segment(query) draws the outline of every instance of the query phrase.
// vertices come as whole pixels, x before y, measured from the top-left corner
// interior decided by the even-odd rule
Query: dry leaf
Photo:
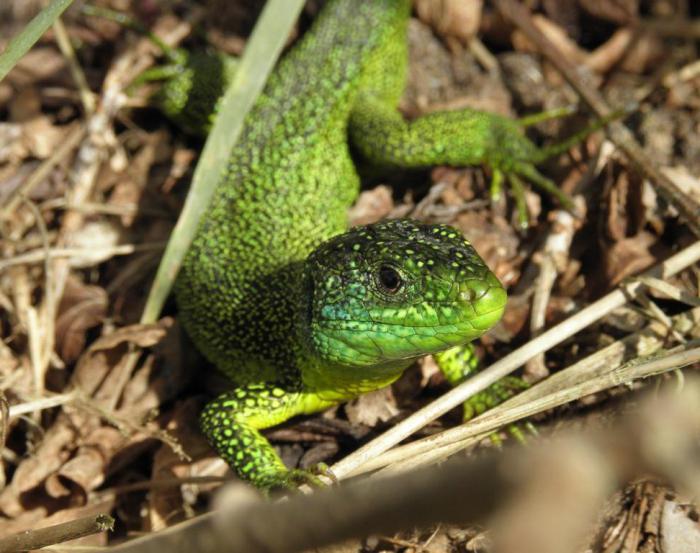
[[[122,229],[110,219],[100,219],[93,221],[89,221],[85,223],[80,231],[72,235],[70,241],[70,246],[83,249],[86,251],[80,255],[71,257],[70,262],[71,266],[77,268],[91,267],[99,264],[111,258],[112,256],[111,249],[120,242],[122,234]]]
[[[85,394],[94,397],[93,401],[103,409],[108,409],[117,403],[131,374],[129,360],[130,344],[142,347],[150,347],[162,339],[173,322],[169,319],[164,319],[154,325],[134,325],[120,329],[97,340],[79,359],[71,383]],[[60,469],[71,459],[82,442],[89,444],[89,437],[105,425],[98,415],[65,406],[53,425],[48,428],[43,439],[32,456],[25,459],[18,465],[11,482],[0,494],[0,508],[6,515],[15,517],[21,515],[25,508],[21,500],[23,494],[35,488]],[[116,452],[126,447],[128,438],[135,442],[145,437],[131,436],[112,448]],[[82,482],[99,482],[101,477],[86,471],[87,477],[78,478]],[[63,492],[53,480],[50,484],[54,493]],[[108,466],[112,459],[108,457],[101,457],[102,467]],[[83,470],[89,463],[78,463],[78,469]],[[79,492],[83,497],[90,489]]]
[[[598,18],[617,23],[632,23],[639,13],[639,0],[578,0],[580,6],[591,15]]]
[[[17,92],[11,99],[8,106],[9,114],[9,121],[15,123],[25,123],[41,116],[41,100],[36,86],[28,86]]]
[[[13,84],[15,90],[20,90],[29,85],[60,75],[65,75],[66,79],[70,79],[67,69],[66,60],[57,49],[51,46],[39,46],[33,48],[22,57],[5,79],[8,84]]]
[[[106,315],[108,298],[104,289],[98,286],[86,285],[74,275],[70,275],[67,281],[63,296],[60,303],[55,327],[57,352],[65,362],[71,363],[77,359],[84,349],[87,331],[101,323]]]
[[[132,207],[140,205],[148,180],[151,168],[156,160],[156,155],[159,148],[159,144],[167,142],[167,137],[163,131],[149,136],[142,148],[132,157],[122,173],[117,177],[118,179],[109,199],[109,205]],[[128,228],[132,225],[137,215],[136,211],[125,214],[120,218],[124,227]]]
[[[656,262],[656,257],[650,253],[650,248],[657,243],[658,239],[655,235],[647,232],[642,232],[630,238],[625,238],[615,243],[605,253],[605,281],[608,286],[614,286],[626,277],[640,272],[648,268]]]
[[[349,218],[352,225],[363,225],[376,222],[385,217],[391,212],[394,206],[391,187],[384,185],[379,185],[371,190],[363,191],[358,198],[356,204],[349,210]]]
[[[4,122],[0,122],[0,163],[4,163],[21,160],[25,155],[25,150],[20,141],[23,132],[22,125]],[[6,188],[8,188],[5,182],[0,187],[0,197],[9,192]]]
[[[396,404],[391,387],[387,387],[368,393],[364,394],[353,400],[345,404],[345,411],[351,424],[360,424],[372,427],[379,422],[385,422],[397,415],[399,411]]]
[[[476,34],[479,29],[484,0],[416,0],[415,5],[416,12],[421,20],[432,27],[442,36],[453,36],[465,42],[471,40]]]
[[[174,399],[187,387],[202,360],[195,353],[188,349],[189,342],[178,323],[174,323],[169,329],[164,338],[155,345],[154,355],[149,355],[140,368],[134,373],[124,389],[124,399],[120,410],[127,414],[145,413],[158,407],[162,404]]]
[[[115,374],[117,362],[123,359],[128,351],[129,343],[142,348],[153,346],[165,337],[167,331],[172,325],[172,319],[165,318],[155,324],[141,325],[139,324],[121,328],[95,341],[79,360],[73,376],[73,383],[86,393],[93,394],[97,391],[105,376],[111,372]],[[106,392],[111,395],[120,394],[121,390],[110,389]]]
[[[197,421],[202,402],[198,399],[191,398],[176,406],[171,420],[166,427],[169,433],[176,438],[183,448],[195,461],[185,462],[176,455],[169,446],[162,445],[154,456],[152,475],[153,480],[184,478],[199,476],[219,476],[230,475],[231,471],[220,458],[213,456],[213,452],[199,429]],[[194,503],[199,492],[217,487],[219,484],[187,484],[188,498],[184,497],[184,485],[177,485],[154,489],[149,495],[149,530],[160,530],[184,518],[183,504],[187,501]]]
[[[124,434],[114,427],[102,426],[97,428],[88,436],[84,438],[75,456],[61,467],[56,475],[79,486],[86,495],[103,483],[106,476],[106,465],[114,456],[117,452],[127,445]]]
[[[65,128],[53,125],[50,119],[43,116],[39,116],[26,123],[23,124],[23,136],[22,140],[30,154],[34,157],[40,159],[45,159],[52,155],[58,147],[65,139],[68,133]]]

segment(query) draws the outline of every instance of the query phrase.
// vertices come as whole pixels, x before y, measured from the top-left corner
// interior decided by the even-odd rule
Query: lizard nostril
[[[470,288],[464,291],[461,291],[459,295],[460,300],[464,301],[465,302],[473,302],[476,296],[476,294],[475,290]]]

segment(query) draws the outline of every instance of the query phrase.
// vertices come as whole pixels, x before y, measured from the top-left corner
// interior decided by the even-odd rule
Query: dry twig
[[[0,553],[15,553],[32,550],[76,539],[100,532],[113,530],[114,519],[106,514],[102,514],[95,516],[90,516],[51,526],[27,531],[5,537],[0,539]]]
[[[389,465],[382,473],[393,474],[438,462],[471,445],[490,433],[508,424],[615,386],[680,368],[700,361],[700,348],[696,347],[692,349],[683,348],[679,351],[647,361],[635,360],[624,364],[605,374],[597,376],[562,389],[550,391],[531,401],[527,401],[514,398],[512,403],[504,404],[465,424],[413,443],[391,450],[363,467],[363,472],[373,467]]]
[[[515,370],[535,355],[555,346],[622,305],[637,295],[643,285],[637,281],[628,283],[598,300],[568,319],[550,329],[521,347],[512,352],[433,402],[410,416],[383,434],[334,465],[331,469],[338,478],[342,479],[356,472],[359,468],[441,415],[461,404],[471,396],[489,386]],[[697,262],[700,258],[700,241],[694,243],[644,274],[651,276],[666,278]]]
[[[365,481],[319,491],[311,496],[296,495],[285,502],[271,503],[262,500],[249,487],[239,484],[232,486],[220,510],[115,548],[114,553],[158,553],[162,551],[212,553],[231,551],[286,553],[305,550],[372,533],[383,533],[445,521],[471,521],[487,519],[510,503],[505,520],[513,520],[513,508],[523,511],[523,490],[535,491],[556,482],[558,494],[544,493],[538,497],[548,505],[538,512],[562,516],[560,496],[571,496],[562,531],[553,535],[549,528],[558,521],[537,521],[529,531],[537,533],[538,541],[520,551],[554,551],[557,544],[573,542],[590,524],[602,501],[618,483],[648,471],[656,472],[694,491],[700,489],[700,474],[687,458],[700,434],[700,387],[688,386],[683,396],[664,397],[641,412],[643,416],[629,419],[615,430],[526,449],[517,448],[502,454],[485,455],[477,459],[451,461],[440,467],[373,481]],[[511,531],[506,537],[509,541],[518,538]],[[654,432],[646,432],[652,423]]]

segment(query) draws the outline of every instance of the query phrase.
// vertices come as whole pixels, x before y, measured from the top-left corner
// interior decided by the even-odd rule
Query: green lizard
[[[249,116],[210,206],[197,231],[175,286],[181,319],[199,350],[234,382],[236,387],[207,404],[201,415],[201,428],[218,453],[243,477],[264,490],[313,478],[308,472],[287,469],[259,430],[282,422],[295,415],[312,413],[395,381],[415,358],[432,353],[443,359],[448,380],[457,383],[473,370],[469,363],[458,363],[463,346],[484,333],[500,319],[506,303],[506,291],[466,240],[453,227],[398,220],[346,230],[346,211],[358,194],[359,180],[350,152],[350,144],[365,161],[384,168],[479,164],[489,165],[496,182],[506,176],[518,184],[520,176],[558,191],[533,165],[554,151],[539,149],[525,137],[517,121],[473,110],[433,113],[407,123],[396,109],[404,85],[407,61],[406,32],[410,0],[329,0],[308,32],[279,63]]]

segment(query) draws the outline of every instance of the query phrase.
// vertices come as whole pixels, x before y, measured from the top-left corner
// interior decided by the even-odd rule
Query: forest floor
[[[184,200],[203,142],[185,135],[148,103],[147,88],[139,89],[112,112],[107,91],[131,72],[158,63],[158,51],[144,37],[113,22],[82,14],[78,1],[62,18],[72,47],[60,47],[56,29],[50,30],[0,85],[0,391],[4,396],[2,467],[0,471],[0,536],[94,514],[109,513],[117,519],[114,532],[91,535],[75,543],[104,546],[163,528],[206,511],[218,487],[234,476],[197,431],[196,413],[222,380],[198,355],[178,325],[176,304],[170,300],[157,324],[138,324],[159,260]],[[509,304],[502,322],[479,343],[478,351],[486,366],[635,276],[695,242],[700,215],[691,224],[681,211],[700,202],[700,81],[698,8],[680,0],[530,2],[539,29],[578,71],[579,80],[615,106],[638,105],[624,122],[641,146],[644,158],[689,200],[676,206],[652,176],[639,171],[626,155],[600,132],[540,168],[577,200],[578,217],[568,216],[555,201],[535,190],[526,190],[530,228],[521,231],[510,195],[489,199],[489,176],[480,168],[441,168],[367,180],[350,216],[354,225],[402,216],[451,224],[462,230],[509,290]],[[521,30],[509,23],[488,4],[418,0],[410,26],[410,75],[401,109],[409,118],[438,109],[476,108],[516,117],[581,103],[581,91],[571,87]],[[392,388],[373,393],[317,416],[296,419],[266,433],[290,467],[334,462],[450,389],[430,358],[414,365]],[[697,512],[668,484],[650,477],[629,484],[610,499],[584,552],[689,552],[680,541],[697,544]],[[213,48],[240,56],[263,3],[250,0],[169,1],[98,0],[94,3],[128,13],[165,39],[189,48]],[[522,367],[523,378],[533,383],[657,321],[689,311],[688,305],[659,288],[615,311]],[[533,417],[541,433],[560,433],[615,417],[640,390],[678,377],[668,374],[595,393]],[[442,526],[349,542],[346,551],[487,551],[491,540],[482,527]],[[527,129],[535,143],[549,144],[572,133],[594,117],[582,107],[577,115]],[[0,37],[11,37],[35,14],[41,2],[13,0],[0,5]],[[695,263],[666,282],[697,299],[700,274]],[[417,437],[428,436],[461,423],[457,408],[424,428]],[[696,326],[668,333],[664,349],[698,337]],[[320,6],[310,1],[294,34],[302,34]],[[493,441],[484,438],[469,454],[493,448]]]

